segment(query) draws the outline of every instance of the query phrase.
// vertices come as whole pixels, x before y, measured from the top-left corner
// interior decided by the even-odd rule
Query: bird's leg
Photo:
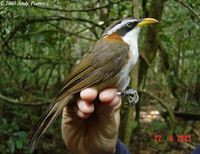
[[[132,105],[137,103],[139,100],[139,96],[137,90],[131,89],[132,88],[129,88],[125,89],[125,90],[121,92],[117,92],[117,95],[126,96],[127,100],[129,106],[133,106]]]

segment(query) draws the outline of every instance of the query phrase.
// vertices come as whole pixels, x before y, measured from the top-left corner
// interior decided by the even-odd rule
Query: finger
[[[110,88],[110,89],[102,90],[104,91],[100,92],[99,97],[99,101],[100,99],[101,103],[99,103],[97,109],[97,113],[102,120],[105,121],[109,120],[108,116],[109,118],[110,116],[112,120],[115,114],[120,108],[121,104],[120,97],[116,94],[117,90],[118,89]]]
[[[85,119],[89,117],[90,115],[91,114],[84,113],[79,110],[77,111],[77,115],[81,118]]]
[[[118,97],[117,94],[109,104],[111,106],[116,106],[120,101],[119,95]]]
[[[83,100],[79,99],[77,102],[77,106],[75,107],[75,111],[77,115],[81,118],[88,118],[90,114],[94,111],[94,105],[91,103],[89,103]]]
[[[103,103],[110,103],[116,98],[117,94],[115,93],[117,93],[117,89],[113,88],[108,88],[110,89],[106,89],[100,92],[99,97],[100,101]]]
[[[104,103],[99,103],[97,108],[98,112],[97,110],[98,113],[101,117],[106,116],[113,116],[113,114],[119,110],[121,105],[121,98],[119,96],[115,96],[110,102]]]
[[[93,104],[88,102],[84,100],[79,99],[77,102],[78,110],[82,111],[81,112],[89,114],[93,112],[94,110],[94,105]]]
[[[83,118],[88,118],[90,114],[91,113],[85,113],[80,110],[79,109],[78,105],[74,106],[74,111],[77,117],[81,118],[85,119]]]
[[[118,118],[120,106],[121,106],[121,100],[119,96],[117,94],[117,89],[111,88],[104,90],[99,94],[99,100],[103,103],[99,103],[97,109],[97,113],[99,117],[99,119],[102,124],[109,125],[114,122],[118,127],[119,118]],[[116,120],[113,120],[114,119]]]
[[[96,89],[92,88],[87,88],[83,90],[80,92],[80,98],[88,102],[91,102],[96,99],[98,92]]]

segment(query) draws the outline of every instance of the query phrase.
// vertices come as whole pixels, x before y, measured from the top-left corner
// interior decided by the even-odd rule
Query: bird
[[[62,88],[59,94],[56,98],[54,102],[50,104],[38,122],[32,130],[29,137],[30,142],[29,144],[29,148],[32,152],[36,148],[37,144],[49,127],[51,126],[61,113],[64,107],[75,102],[75,98],[79,95],[81,90],[89,87],[93,87],[99,91],[100,91],[106,88],[116,88],[122,92],[128,87],[130,80],[130,73],[137,61],[139,56],[138,47],[138,35],[142,26],[158,23],[158,20],[151,18],[144,18],[140,19],[130,18],[125,18],[113,22],[110,26],[106,28],[99,40],[98,39],[93,48],[75,65],[71,71],[67,76],[65,80]]]

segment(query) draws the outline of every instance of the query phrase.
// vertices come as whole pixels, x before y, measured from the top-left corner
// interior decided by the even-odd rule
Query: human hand
[[[103,90],[98,95],[98,91],[92,88],[88,88],[80,92],[80,97],[77,101],[76,105],[72,106],[68,106],[63,110],[62,121],[62,134],[64,141],[68,148],[72,153],[79,154],[109,154],[114,153],[118,137],[118,132],[120,120],[120,116],[119,111],[121,103],[120,98],[116,95],[117,89],[112,88]],[[99,101],[96,103],[93,102],[97,100],[97,97]]]

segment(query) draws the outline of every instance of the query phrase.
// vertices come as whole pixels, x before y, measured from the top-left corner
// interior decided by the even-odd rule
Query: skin
[[[72,106],[68,106],[64,108],[62,116],[62,135],[65,143],[67,147],[72,153],[77,154],[102,154],[102,153],[106,154],[110,154],[114,153],[118,137],[118,130],[120,121],[120,117],[119,113],[121,102],[119,96],[116,95],[117,89],[112,88],[103,90],[104,91],[99,92],[95,89],[91,88],[88,88],[80,92],[80,98],[76,101],[76,105]],[[94,104],[94,100],[98,98],[99,102]]]

